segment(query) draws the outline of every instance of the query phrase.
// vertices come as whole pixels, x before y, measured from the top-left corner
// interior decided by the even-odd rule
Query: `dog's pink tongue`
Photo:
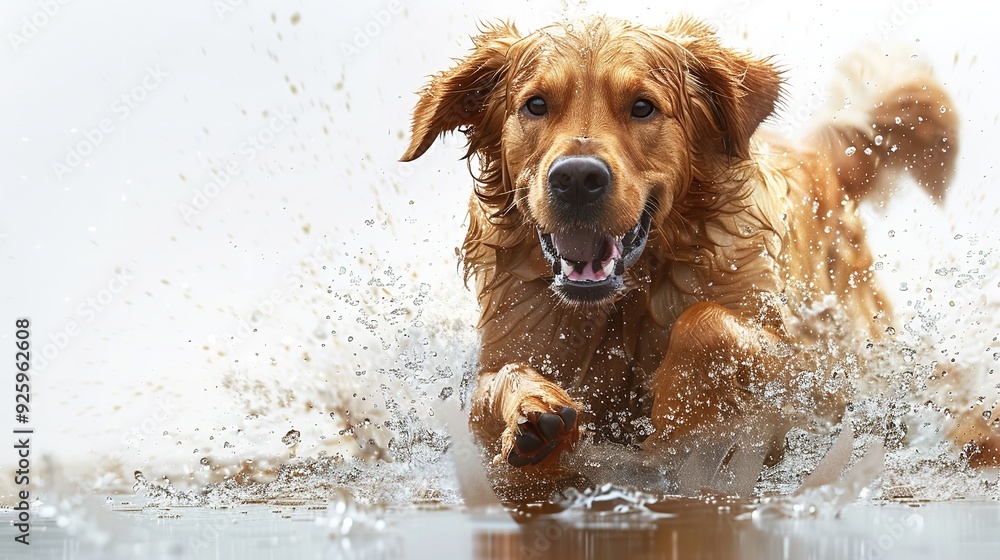
[[[552,240],[560,257],[572,261],[589,263],[597,259],[603,259],[606,251],[607,237],[592,231],[575,231],[552,233]]]

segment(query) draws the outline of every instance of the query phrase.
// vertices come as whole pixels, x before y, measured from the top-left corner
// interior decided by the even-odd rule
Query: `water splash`
[[[374,259],[329,254],[299,272],[299,287],[289,305],[253,320],[254,333],[242,344],[217,347],[215,364],[227,367],[222,380],[244,413],[244,421],[197,443],[197,465],[144,467],[136,476],[135,490],[152,505],[198,505],[206,507],[285,500],[329,501],[331,495],[349,490],[354,504],[378,506],[426,503],[456,505],[463,502],[455,474],[455,454],[449,432],[454,432],[435,411],[466,404],[476,369],[477,335],[469,318],[476,315],[469,293],[456,291],[453,285],[421,283],[413,271]],[[918,278],[908,284],[912,300],[883,340],[872,342],[858,352],[849,352],[835,341],[851,337],[835,299],[817,301],[801,315],[829,318],[816,346],[802,350],[815,356],[810,366],[799,371],[790,385],[761,387],[769,402],[802,412],[803,425],[787,433],[781,461],[760,471],[765,456],[764,437],[748,438],[746,425],[721,426],[701,445],[654,450],[583,441],[566,466],[579,474],[575,492],[552,498],[570,510],[566,500],[638,508],[646,503],[619,488],[655,496],[708,492],[756,497],[765,501],[792,494],[847,428],[857,435],[850,466],[875,444],[885,445],[884,473],[864,497],[870,500],[914,500],[997,495],[996,483],[967,468],[968,459],[943,441],[943,428],[964,397],[954,392],[952,356],[940,345],[950,332],[939,309],[925,303],[932,297]],[[936,270],[935,277],[954,282],[959,289],[973,289],[992,278],[983,264],[956,262]],[[816,512],[830,508],[848,490],[831,486],[808,497]],[[969,400],[979,417],[990,421],[991,399]]]
[[[571,488],[555,498],[554,503],[566,510],[584,510],[594,512],[603,512],[623,514],[639,511],[648,511],[646,506],[657,501],[656,496],[633,488],[618,486],[610,483],[606,483],[595,488],[587,488],[582,491]]]

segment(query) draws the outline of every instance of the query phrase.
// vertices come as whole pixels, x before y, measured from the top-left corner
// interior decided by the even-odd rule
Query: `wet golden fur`
[[[796,344],[811,343],[817,335],[817,309],[832,300],[859,344],[879,336],[890,314],[875,282],[857,204],[904,167],[934,196],[942,195],[950,177],[957,141],[957,122],[946,94],[927,72],[917,68],[870,93],[874,98],[861,126],[822,124],[809,143],[796,144],[756,132],[760,123],[774,112],[781,94],[781,75],[770,61],[725,48],[706,25],[684,17],[657,29],[605,17],[567,25],[557,24],[523,36],[512,25],[491,26],[474,39],[475,49],[454,67],[433,77],[414,110],[412,141],[403,159],[419,158],[442,132],[461,130],[468,137],[470,167],[479,166],[463,252],[467,278],[473,280],[481,307],[481,372],[471,411],[470,426],[496,462],[505,462],[519,434],[544,414],[575,407],[596,438],[633,443],[646,437],[635,420],[650,417],[658,438],[676,438],[708,423],[761,406],[760,388],[771,382],[787,383],[792,372],[787,357]],[[651,198],[656,208],[648,244],[639,261],[625,272],[626,290],[602,305],[570,305],[552,292],[552,267],[545,261],[536,230],[551,231],[577,219],[604,234],[621,235],[634,225]],[[547,194],[546,169],[562,155],[595,155],[608,162],[615,180],[611,200],[586,216],[565,216],[554,209]],[[509,477],[541,477],[578,438],[577,424],[555,441],[556,451],[528,469],[510,469]],[[546,118],[530,118],[521,108],[530,97],[542,94],[549,105]],[[641,121],[629,117],[629,109],[638,98],[652,101],[658,113]]]

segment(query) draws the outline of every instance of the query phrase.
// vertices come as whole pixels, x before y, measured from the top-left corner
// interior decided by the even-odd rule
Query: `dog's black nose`
[[[612,176],[608,164],[601,158],[594,156],[563,156],[556,159],[550,168],[548,174],[548,182],[551,192],[557,199],[576,206],[582,206],[597,201],[610,189]]]

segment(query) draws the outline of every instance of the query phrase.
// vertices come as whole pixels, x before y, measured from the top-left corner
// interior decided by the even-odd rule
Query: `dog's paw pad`
[[[576,422],[578,414],[574,408],[564,406],[559,408],[558,413],[530,413],[517,424],[517,431],[512,446],[506,457],[508,463],[515,467],[521,467],[538,464],[545,460],[552,452],[566,444],[574,444],[578,436]]]
[[[576,425],[577,417],[578,415],[576,409],[566,406],[560,407],[559,415],[563,422],[564,426],[571,428]]]
[[[543,447],[545,443],[539,436],[531,432],[523,432],[515,437],[515,445],[517,450],[521,453],[530,454],[535,452]]]
[[[545,413],[540,416],[536,423],[536,427],[544,438],[548,441],[553,441],[564,427],[563,421],[560,416],[553,414]]]

